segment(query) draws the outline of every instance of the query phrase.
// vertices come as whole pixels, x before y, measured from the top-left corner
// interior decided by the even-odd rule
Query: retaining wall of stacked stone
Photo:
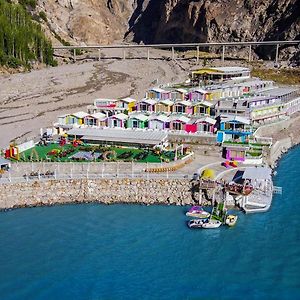
[[[60,204],[67,203],[96,202],[109,204],[118,203],[162,204],[168,204],[183,205],[194,204],[193,196],[194,196],[192,183],[187,179],[114,179],[77,179],[75,180],[66,180],[38,181],[14,184],[4,184],[0,185],[0,209],[7,209],[19,207]]]

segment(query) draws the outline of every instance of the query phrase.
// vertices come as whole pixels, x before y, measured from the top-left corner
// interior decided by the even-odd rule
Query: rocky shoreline
[[[278,162],[285,153],[292,149],[300,144],[300,130],[299,132],[300,124],[300,113],[298,113],[290,119],[266,126],[259,129],[259,136],[270,136],[276,141],[272,146],[267,156],[267,162],[273,170],[277,167]]]

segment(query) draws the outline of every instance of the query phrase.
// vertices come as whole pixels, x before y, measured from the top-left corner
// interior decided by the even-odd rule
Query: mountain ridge
[[[46,22],[42,21],[43,25],[54,45],[66,42],[79,45],[104,44],[110,44],[119,42],[150,43],[172,43],[250,41],[285,40],[293,40],[300,39],[300,0],[181,0],[105,0],[101,1],[93,0],[60,0],[52,1],[36,0],[37,4],[33,13],[38,14],[44,13],[46,17]],[[280,54],[283,59],[299,61],[299,48],[292,46],[282,46]],[[260,58],[269,59],[274,56],[275,48],[258,47],[254,50]]]

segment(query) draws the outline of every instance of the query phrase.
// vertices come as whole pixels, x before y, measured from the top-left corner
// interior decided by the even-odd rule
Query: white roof
[[[205,106],[209,107],[213,106],[213,103],[207,101],[203,101],[198,104],[201,104]]]
[[[167,91],[162,89],[158,87],[153,87],[155,88],[151,88],[150,91],[152,91],[160,93],[167,92]]]
[[[136,102],[136,100],[132,98],[127,97],[127,98],[120,99],[120,101],[126,102],[127,103]]]
[[[148,119],[153,120],[157,120],[163,122],[167,122],[169,121],[169,117],[165,115],[161,114],[162,115],[154,115],[150,116],[150,118]]]
[[[249,179],[253,180],[256,179],[260,180],[269,179],[271,178],[271,169],[266,167],[249,167],[245,169],[245,170],[242,177],[244,179]]]
[[[83,118],[87,116],[89,116],[89,114],[85,112],[81,111],[80,112],[74,113],[71,115],[76,117],[79,118]]]
[[[174,91],[177,91],[181,93],[185,93],[189,92],[185,89],[179,88]]]
[[[157,100],[144,98],[139,102],[143,102],[146,103],[150,105],[153,105],[157,103]]]
[[[221,122],[227,122],[231,121],[240,123],[248,125],[250,124],[250,120],[247,118],[240,116],[235,116],[237,115],[231,116],[230,115],[226,116],[223,120],[222,118]]]
[[[131,119],[137,119],[141,121],[145,121],[149,119],[149,117],[145,115],[141,114],[132,114],[128,117]]]
[[[249,68],[241,67],[235,66],[237,67],[213,67],[208,69],[210,69],[225,73],[231,73],[246,72],[250,72],[250,69]]]
[[[128,115],[127,115],[123,113],[121,113],[113,115],[109,118],[118,118],[116,119],[124,120],[128,119]]]
[[[107,128],[103,129],[97,128],[77,128],[69,130],[66,134],[70,135],[82,136],[83,141],[84,140],[105,141],[116,142],[116,143],[120,142],[140,144],[156,145],[166,140],[168,136],[168,133],[164,131],[137,130],[127,129],[115,129]]]
[[[205,118],[198,119],[197,118],[196,123],[202,122],[204,122],[214,125],[216,122],[216,120],[209,117],[205,117]]]
[[[170,106],[174,104],[174,102],[168,99],[164,100],[162,100],[158,102],[158,104],[162,103],[162,104]]]
[[[300,91],[300,89],[299,88],[291,87],[278,87],[280,88],[275,88],[264,92],[261,94],[273,97],[281,97],[290,93],[297,91],[297,90]]]
[[[188,123],[190,120],[191,119],[187,117],[182,115],[172,115],[171,117],[170,115],[170,120],[173,121],[180,121],[184,123]]]
[[[192,106],[192,103],[190,101],[185,100],[181,101],[180,101],[175,104],[180,104],[186,106]]]
[[[96,113],[91,115],[91,116],[96,119],[105,119],[106,117],[106,115],[100,112]]]
[[[70,116],[70,114],[66,114],[58,116],[58,118],[64,118],[68,116]]]
[[[198,93],[205,94],[210,92],[201,88],[194,89],[195,92],[200,92]]]
[[[94,104],[96,102],[116,102],[120,100],[115,99],[102,98],[98,98],[94,100]]]

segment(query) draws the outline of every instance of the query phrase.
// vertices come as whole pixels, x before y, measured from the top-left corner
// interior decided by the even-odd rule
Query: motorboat
[[[205,221],[201,219],[193,219],[189,221],[188,222],[188,227],[191,228],[202,228],[202,224],[203,225]]]
[[[209,213],[202,208],[202,206],[194,206],[189,209],[189,210],[186,214],[186,216],[198,218],[203,219],[208,219],[206,218],[210,217],[210,213]]]
[[[235,225],[237,221],[238,217],[239,216],[233,215],[229,215],[226,217],[225,224],[229,226],[230,226],[230,227]]]
[[[212,229],[220,227],[222,224],[222,222],[217,220],[211,219],[206,222],[204,222],[201,228],[208,229]]]

